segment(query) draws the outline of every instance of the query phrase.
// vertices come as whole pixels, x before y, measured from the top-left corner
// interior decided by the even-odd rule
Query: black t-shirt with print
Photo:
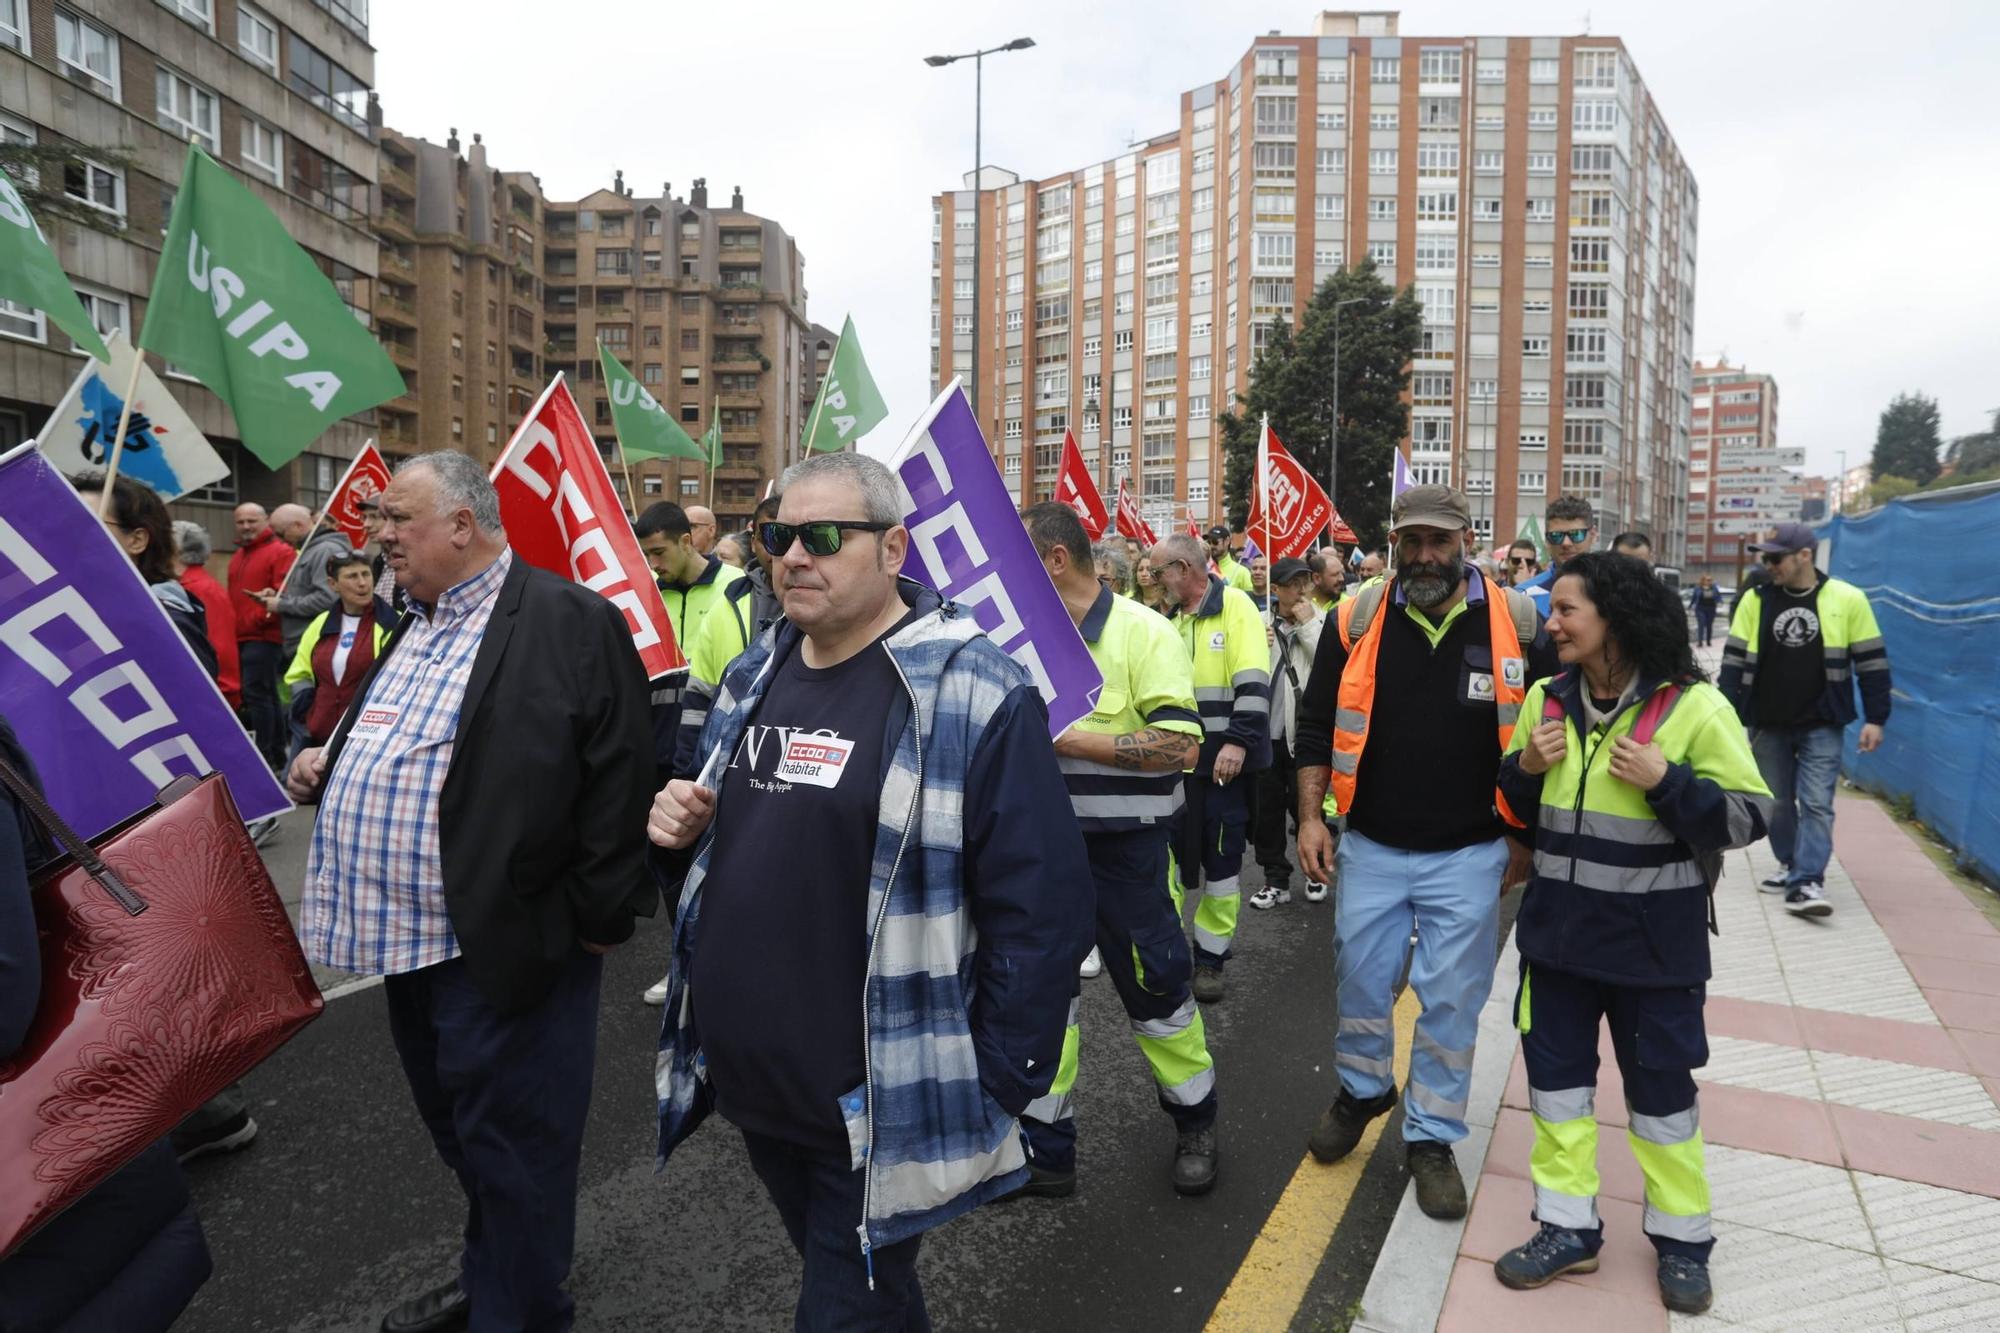
[[[903,688],[881,641],[832,668],[816,670],[805,665],[802,644],[780,665],[719,784],[714,848],[704,885],[691,984],[693,1012],[720,1113],[738,1127],[779,1139],[817,1156],[846,1163],[850,1149],[838,1100],[863,1082],[863,1002],[868,946],[867,908],[883,774],[886,719]]]
[[[1772,582],[1760,590],[1760,620],[1754,697],[1756,721],[1763,726],[1794,726],[1825,720],[1823,705],[1826,688],[1823,633],[1817,605],[1820,583],[1806,594],[1796,594]]]

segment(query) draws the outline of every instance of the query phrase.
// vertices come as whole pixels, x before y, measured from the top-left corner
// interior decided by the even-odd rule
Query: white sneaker
[[[1304,891],[1305,900],[1310,903],[1319,903],[1325,901],[1328,895],[1328,889],[1326,885],[1311,881],[1308,881]]]
[[[254,846],[263,847],[278,832],[279,826],[277,816],[271,816],[252,821],[245,826]]]
[[[658,982],[646,989],[642,997],[645,1004],[649,1006],[658,1007],[664,1006],[669,995],[669,977],[663,977]]]
[[[1758,887],[1760,892],[1771,894],[1786,894],[1790,887],[1790,883],[1787,870],[1782,867],[1771,876],[1760,881]]]
[[[1251,895],[1248,901],[1251,907],[1261,910],[1267,910],[1277,906],[1290,903],[1292,895],[1289,887],[1279,887],[1267,885]]]
[[[1786,910],[1791,914],[1802,917],[1823,917],[1831,914],[1834,909],[1832,904],[1826,900],[1819,884],[1804,883],[1792,886],[1786,894],[1785,901]]]
[[[1085,979],[1095,978],[1101,974],[1103,970],[1102,956],[1098,947],[1094,946],[1080,966],[1079,975]]]

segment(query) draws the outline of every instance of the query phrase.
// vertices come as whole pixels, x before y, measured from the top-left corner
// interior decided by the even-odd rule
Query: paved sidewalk
[[[1558,1333],[1573,1329],[2000,1330],[2000,932],[1874,802],[1845,796],[1837,802],[1836,853],[1825,890],[1837,911],[1820,921],[1793,918],[1755,883],[1774,868],[1766,845],[1731,854],[1716,898],[1720,929],[1706,1012],[1712,1059],[1698,1075],[1717,1241],[1712,1263],[1717,1303],[1706,1317],[1670,1316],[1657,1301],[1653,1250],[1641,1232],[1642,1181],[1624,1134],[1623,1094],[1608,1040],[1603,1043],[1598,1105],[1605,1242],[1600,1271],[1522,1294],[1499,1285],[1491,1261],[1532,1234],[1528,1092],[1510,1015],[1519,963],[1510,942],[1483,1019],[1461,1170],[1479,1176],[1470,1217],[1462,1226],[1426,1220],[1407,1194],[1368,1288],[1356,1329]]]

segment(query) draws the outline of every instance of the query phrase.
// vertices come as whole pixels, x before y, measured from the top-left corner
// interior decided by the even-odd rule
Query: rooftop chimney
[[[447,144],[448,149],[454,154],[458,153],[460,146],[460,142],[456,127],[451,127],[449,133]]]
[[[698,208],[706,208],[708,204],[706,178],[696,178],[691,187],[689,202],[690,206]]]
[[[742,211],[744,207],[744,199],[740,186],[733,187],[731,208],[736,211]]]
[[[615,195],[623,196],[625,192],[623,178],[622,169],[615,171],[613,191]]]

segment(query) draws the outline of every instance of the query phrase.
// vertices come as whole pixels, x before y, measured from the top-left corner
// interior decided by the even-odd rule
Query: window
[[[1554,107],[1530,107],[1528,114],[1528,129],[1533,130],[1555,130],[1558,126],[1558,110]]]
[[[1114,255],[1114,274],[1119,275],[1129,275],[1135,272],[1136,262],[1136,257],[1135,253],[1128,251]]]
[[[1573,105],[1572,128],[1574,133],[1581,135],[1614,133],[1617,129],[1618,105],[1613,99],[1578,99]]]
[[[1343,109],[1320,109],[1316,115],[1316,128],[1320,131],[1344,131],[1346,127],[1346,117]]]
[[[1448,232],[1419,232],[1416,237],[1415,265],[1419,272],[1455,272],[1457,265],[1458,251],[1456,234]]]
[[[1134,308],[1134,294],[1128,291],[1114,293],[1113,300],[1113,316],[1131,314]],[[1129,340],[1125,345],[1129,347]]]
[[[1500,130],[1505,128],[1505,116],[1503,108],[1496,106],[1483,106],[1476,109],[1474,121],[1475,128],[1483,130]]]
[[[1524,336],[1522,340],[1522,354],[1525,359],[1548,359],[1551,354],[1551,341],[1548,335],[1538,335],[1534,336]]]
[[[969,314],[954,314],[953,319],[953,334],[960,336],[971,335],[974,331],[973,316]],[[1014,312],[1017,317],[1020,312]],[[1017,322],[1014,327],[1019,327]]]
[[[1396,261],[1396,245],[1394,241],[1370,241],[1367,249],[1368,259],[1379,266],[1393,266]]]
[[[1455,141],[1427,139],[1419,142],[1417,156],[1418,176],[1443,177],[1457,176],[1459,170],[1460,156],[1459,144]]]
[[[1399,123],[1398,112],[1392,109],[1372,111],[1369,118],[1369,126],[1371,130],[1392,131],[1398,129]]]
[[[1475,197],[1473,201],[1472,220],[1476,222],[1499,222],[1503,220],[1502,199],[1495,197]]]
[[[1578,180],[1612,180],[1621,174],[1618,169],[1622,164],[1619,160],[1614,149],[1608,145],[1574,145],[1571,151],[1571,175]]]
[[[1529,83],[1534,84],[1556,84],[1559,80],[1559,61],[1555,58],[1531,58],[1529,62]]]
[[[238,4],[238,37],[239,51],[244,58],[275,75],[279,72],[278,57],[278,27],[270,18],[248,5]]]
[[[244,115],[240,122],[240,152],[243,165],[254,173],[265,176],[275,184],[282,183],[282,141],[276,129]]]
[[[1253,272],[1268,273],[1291,273],[1295,265],[1295,235],[1289,232],[1277,233],[1259,231],[1253,234]]]
[[[1531,222],[1553,222],[1555,217],[1554,202],[1553,198],[1528,198],[1526,202],[1526,221]]]
[[[215,94],[161,65],[156,74],[156,97],[158,118],[161,126],[181,137],[201,143],[212,152],[218,151],[219,123],[219,105]]]
[[[1547,474],[1545,469],[1528,470],[1524,469],[1517,471],[1517,491],[1521,493],[1542,494],[1546,492]]]
[[[1253,176],[1257,179],[1290,182],[1295,174],[1297,147],[1291,143],[1258,143],[1253,146]]]
[[[55,12],[58,60],[68,78],[91,88],[113,101],[121,100],[118,47],[115,37],[109,31],[59,7]]]
[[[1343,59],[1321,60],[1317,65],[1317,81],[1322,84],[1342,84],[1347,82],[1347,69]]]
[[[1102,343],[1101,335],[1083,338],[1081,348],[1081,355],[1086,358],[1095,357],[1101,355]]]
[[[1254,133],[1258,136],[1292,136],[1297,131],[1297,98],[1289,96],[1261,96],[1254,99],[1253,109],[1254,121]]]
[[[27,10],[27,0],[0,0],[0,44],[27,53],[29,46],[29,30]]]
[[[214,29],[212,7],[213,0],[157,0],[161,5],[190,23],[213,35]]]
[[[1506,59],[1502,58],[1481,58],[1476,61],[1476,82],[1483,84],[1498,84],[1506,82]]]
[[[1546,449],[1548,445],[1548,433],[1546,429],[1536,430],[1530,430],[1524,429],[1519,432],[1517,437],[1518,447],[1523,450]]]
[[[1499,151],[1480,151],[1475,154],[1475,175],[1500,175],[1503,171],[1504,154]]]
[[[122,220],[125,212],[125,180],[122,172],[81,157],[69,159],[64,168],[64,192],[67,197]]]
[[[1547,294],[1538,296],[1529,296],[1523,299],[1523,308],[1524,314],[1551,314],[1551,301]]]
[[[1315,160],[1316,172],[1321,175],[1341,174],[1346,170],[1346,149],[1322,147],[1316,149]]]
[[[1368,216],[1370,221],[1394,221],[1397,216],[1398,199],[1394,196],[1371,196],[1368,201]]]
[[[1188,378],[1192,381],[1206,381],[1212,376],[1212,356],[1208,354],[1191,355],[1188,360]]]
[[[1213,246],[1213,230],[1208,227],[1192,232],[1190,236],[1190,248],[1191,254],[1198,255],[1212,252]]]
[[[1578,366],[1607,364],[1610,331],[1600,328],[1572,328],[1565,333],[1566,364]]]
[[[1373,57],[1371,61],[1371,82],[1379,84],[1399,83],[1400,79],[1400,59],[1396,57]]]
[[[1615,90],[1617,86],[1618,60],[1616,51],[1608,49],[1581,49],[1574,52],[1573,88]]]
[[[1419,222],[1456,222],[1458,215],[1458,197],[1455,191],[1421,191],[1416,197],[1416,215]]]
[[[1453,392],[1453,375],[1449,372],[1436,373],[1418,373],[1411,376],[1410,384],[1413,403],[1428,405],[1450,405]]]
[[[1527,156],[1527,174],[1531,176],[1554,176],[1556,171],[1556,155],[1551,152],[1530,152]]]
[[[1419,62],[1419,83],[1457,83],[1461,81],[1463,52],[1460,48],[1425,48],[1420,51]]]
[[[294,33],[288,33],[288,86],[352,128],[364,134],[368,132],[367,106],[369,89],[349,71],[335,63],[323,52]],[[579,230],[589,229],[580,214]]]
[[[1344,216],[1344,196],[1335,194],[1315,194],[1314,215],[1316,220],[1341,220]]]
[[[1472,402],[1494,402],[1497,397],[1497,381],[1493,379],[1471,379],[1467,385],[1467,401]]]
[[[75,290],[93,326],[103,335],[108,336],[115,332],[128,332],[128,306],[125,298],[118,294],[82,283],[75,283]]]
[[[1212,211],[1214,206],[1214,187],[1203,187],[1190,191],[1190,213],[1204,213]],[[1101,240],[1101,224],[1099,224],[1099,237]]]
[[[1448,284],[1429,283],[1416,285],[1416,295],[1422,309],[1421,318],[1423,323],[1429,325],[1452,325],[1455,321],[1455,288]]]
[[[1114,332],[1113,352],[1128,352],[1132,350],[1134,338],[1133,330],[1120,330]]]
[[[1398,149],[1371,149],[1369,156],[1369,170],[1371,175],[1396,175],[1398,160]]]
[[[1329,270],[1341,268],[1343,261],[1343,247],[1338,243],[1315,246],[1314,259],[1315,268]]]
[[[1605,320],[1609,318],[1609,287],[1595,283],[1574,283],[1568,289],[1568,313],[1571,319]]]
[[[969,278],[954,279],[953,292],[955,300],[969,301],[973,299],[974,293],[974,280]]]

